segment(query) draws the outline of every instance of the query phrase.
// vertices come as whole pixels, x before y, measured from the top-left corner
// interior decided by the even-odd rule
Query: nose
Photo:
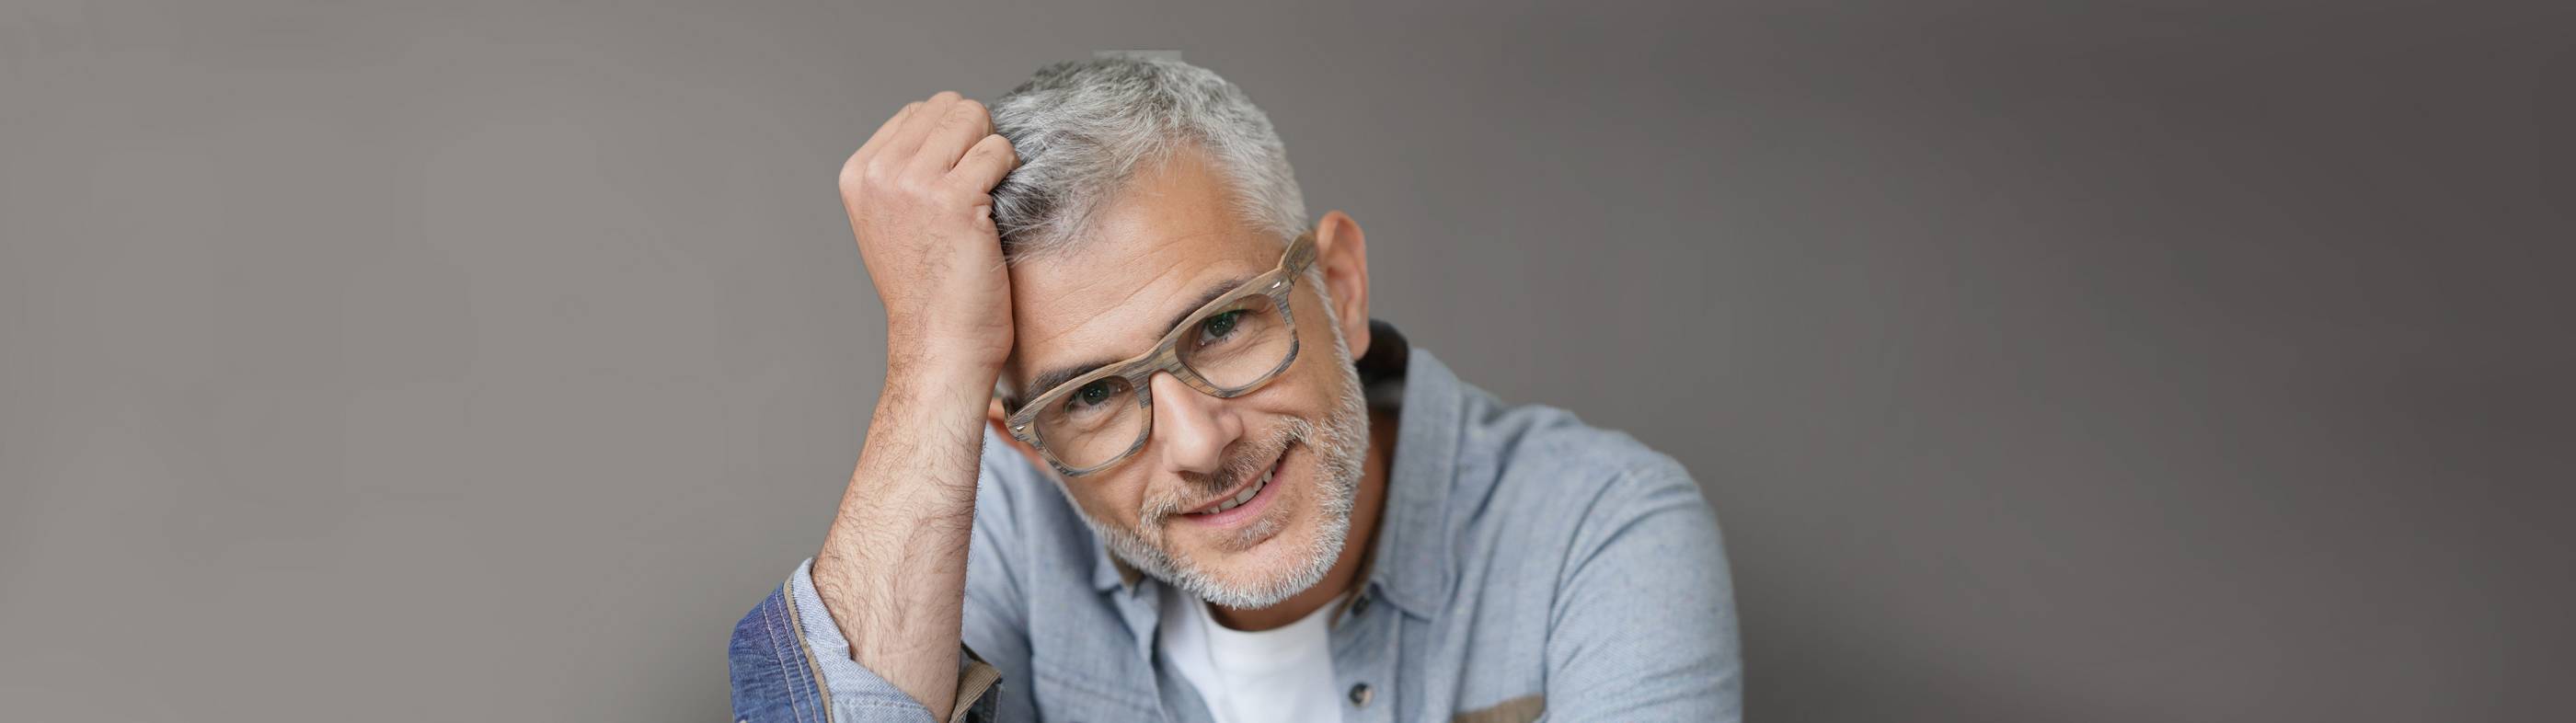
[[[1225,450],[1243,435],[1243,423],[1230,406],[1183,383],[1167,373],[1157,373],[1149,381],[1153,393],[1154,435],[1164,467],[1171,471],[1212,475],[1223,467]]]

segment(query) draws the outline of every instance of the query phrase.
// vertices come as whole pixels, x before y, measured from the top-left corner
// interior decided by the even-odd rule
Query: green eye
[[[1221,340],[1231,335],[1235,330],[1244,311],[1239,309],[1221,313],[1203,320],[1200,335],[1203,342]]]
[[[1098,406],[1114,396],[1115,391],[1107,379],[1090,383],[1075,391],[1069,398],[1069,407],[1081,407]]]

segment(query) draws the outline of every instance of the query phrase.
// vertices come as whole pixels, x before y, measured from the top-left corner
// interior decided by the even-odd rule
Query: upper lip
[[[1279,456],[1259,474],[1249,476],[1239,484],[1211,498],[1199,505],[1190,508],[1183,514],[1196,514],[1209,511],[1228,500],[1275,471],[1279,466],[1285,455],[1284,449]]]

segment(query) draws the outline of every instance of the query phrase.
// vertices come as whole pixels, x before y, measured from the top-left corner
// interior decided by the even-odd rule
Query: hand
[[[1012,345],[1011,302],[990,191],[1019,161],[1007,139],[994,133],[986,106],[953,92],[942,92],[926,100],[910,103],[885,122],[842,167],[838,184],[864,261],[887,313],[890,368],[918,363],[997,372]]]

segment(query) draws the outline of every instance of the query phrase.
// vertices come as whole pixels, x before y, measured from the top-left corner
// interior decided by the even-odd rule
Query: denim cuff
[[[926,706],[854,660],[850,646],[821,600],[811,577],[812,558],[807,558],[794,572],[788,585],[804,643],[828,694],[835,721],[934,721]],[[999,697],[988,694],[999,686],[999,671],[961,645],[959,684],[949,723],[992,720]]]

